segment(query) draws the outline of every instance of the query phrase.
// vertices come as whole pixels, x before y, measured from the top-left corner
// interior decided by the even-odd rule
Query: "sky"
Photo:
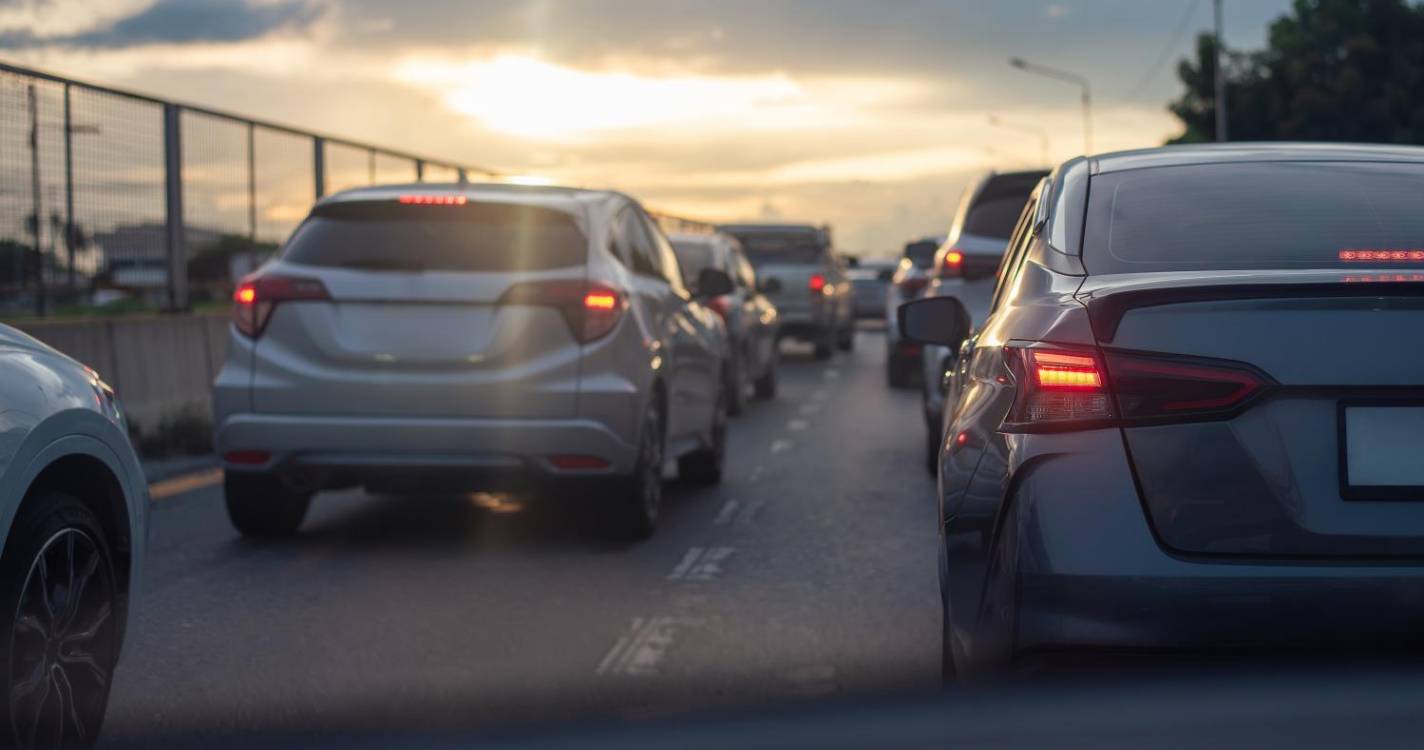
[[[656,210],[708,221],[760,219],[830,223],[842,250],[890,254],[913,237],[944,233],[963,185],[982,170],[1026,168],[1084,153],[1083,120],[1077,87],[1011,68],[1010,56],[1078,72],[1093,85],[1093,151],[1158,145],[1181,130],[1164,106],[1180,93],[1175,67],[1212,20],[1209,0],[334,0],[0,0],[0,60],[492,169],[574,185],[623,189]],[[1225,0],[1226,42],[1233,48],[1260,48],[1270,21],[1287,11],[1290,0]]]

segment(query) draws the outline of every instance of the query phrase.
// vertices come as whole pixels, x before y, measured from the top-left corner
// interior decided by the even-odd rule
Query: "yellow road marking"
[[[223,480],[223,471],[220,467],[167,479],[151,484],[149,488],[150,496],[153,501],[159,501],[167,499],[189,492],[216,485]]]

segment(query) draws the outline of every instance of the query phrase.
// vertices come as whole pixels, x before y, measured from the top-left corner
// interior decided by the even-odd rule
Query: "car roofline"
[[[1251,162],[1336,161],[1424,163],[1424,147],[1384,144],[1285,142],[1233,142],[1234,143],[1177,145],[1103,153],[1090,158],[1091,173],[1095,175],[1149,168]]]

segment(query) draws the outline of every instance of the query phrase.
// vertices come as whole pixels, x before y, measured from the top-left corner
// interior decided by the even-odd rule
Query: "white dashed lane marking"
[[[798,411],[800,414],[809,416],[819,413],[824,406],[820,403],[808,403],[799,407]]]
[[[809,426],[809,422],[802,419],[792,419],[787,424],[787,429],[794,432],[797,431],[803,431]]]
[[[692,547],[667,577],[668,581],[712,581],[722,573],[722,564],[735,553],[735,548],[727,547]]]
[[[725,525],[735,518],[741,506],[740,502],[735,499],[728,499],[723,506],[713,521],[714,525]]]
[[[634,617],[628,631],[620,637],[597,667],[596,674],[620,674],[638,676],[656,675],[658,666],[680,630],[689,627],[696,627],[702,624],[701,619],[668,616]]]
[[[779,439],[773,442],[769,451],[774,455],[788,450],[796,445],[792,440]]]
[[[712,522],[718,526],[725,526],[734,523],[739,526],[747,526],[752,524],[766,504],[766,499],[755,499],[745,502],[733,499],[726,502]]]

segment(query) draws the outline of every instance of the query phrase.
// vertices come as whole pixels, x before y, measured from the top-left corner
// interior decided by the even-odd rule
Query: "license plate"
[[[1351,499],[1424,499],[1424,406],[1345,405],[1341,407],[1341,483],[1344,496]]]

